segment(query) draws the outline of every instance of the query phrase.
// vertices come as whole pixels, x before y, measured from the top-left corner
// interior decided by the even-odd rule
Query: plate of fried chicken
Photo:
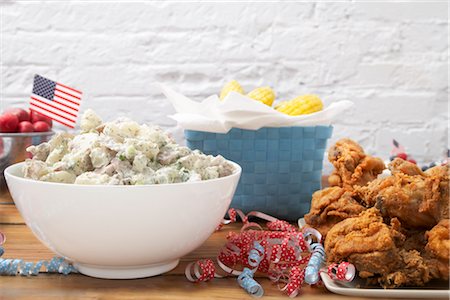
[[[349,295],[383,297],[434,298],[450,296],[449,287],[450,228],[449,213],[449,165],[436,166],[424,172],[415,164],[396,157],[388,166],[390,176],[379,176],[386,168],[382,160],[366,154],[360,145],[349,139],[342,139],[329,149],[328,157],[335,169],[329,177],[329,187],[314,193],[312,200],[310,212],[304,216],[306,224],[320,231],[324,237],[324,244],[328,263],[350,262],[355,266],[358,274],[357,279],[349,283],[334,282],[323,272],[322,277],[327,288],[333,292]]]

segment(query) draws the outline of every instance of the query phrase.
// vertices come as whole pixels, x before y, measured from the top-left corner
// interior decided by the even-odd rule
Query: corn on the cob
[[[220,100],[222,100],[230,93],[228,92],[234,91],[241,94],[244,94],[244,91],[240,84],[235,80],[232,80],[224,85],[221,91],[220,96]]]
[[[282,102],[278,105],[277,105],[275,109],[285,114],[293,116],[301,115],[306,114],[310,114],[319,111],[323,109],[323,104],[321,100],[318,96],[314,95],[303,95],[295,98],[291,100]]]
[[[265,86],[266,87],[260,87],[253,90],[247,94],[247,96],[253,99],[263,103],[271,107],[275,99],[275,94],[273,90],[269,87]]]

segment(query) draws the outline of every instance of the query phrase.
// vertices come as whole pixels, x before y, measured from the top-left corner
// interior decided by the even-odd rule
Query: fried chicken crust
[[[330,187],[313,194],[310,212],[304,216],[307,225],[315,228],[321,232],[325,238],[325,247],[328,263],[347,261],[354,264],[361,278],[366,278],[368,283],[380,285],[385,288],[394,288],[402,286],[421,286],[433,279],[449,279],[450,234],[449,221],[449,166],[438,166],[423,172],[417,165],[399,158],[393,160],[389,165],[391,176],[376,179],[385,167],[381,160],[368,156],[358,144],[348,139],[342,139],[330,148],[328,158],[335,168],[329,179]]]
[[[425,176],[425,175],[419,167],[415,164],[400,158],[395,158],[389,165],[388,167],[391,172],[391,174],[395,175],[396,174],[404,174],[413,176],[414,175],[420,175]]]
[[[367,278],[371,283],[376,282],[385,288],[392,288],[407,285],[421,286],[432,279],[430,272],[425,262],[418,251],[414,250],[409,251],[397,247],[397,244],[401,244],[405,240],[405,236],[395,229],[396,224],[389,226],[383,223],[383,219],[379,211],[375,208],[370,208],[356,217],[346,219],[332,227],[328,233],[325,242],[325,248],[327,255],[327,259],[329,263],[347,261],[355,265],[361,278]]]
[[[365,154],[361,146],[352,140],[348,139],[341,139],[329,149],[328,158],[335,168],[333,172],[329,177],[328,181],[330,186],[339,186],[347,189],[352,190],[354,186],[363,186],[378,177],[377,176],[386,168],[382,160]]]
[[[317,230],[325,237],[328,233],[329,229],[339,222],[347,218],[356,216],[366,209],[352,197],[352,193],[340,187],[331,187],[315,192],[312,197],[311,208],[309,213],[304,216],[306,223]]]
[[[448,218],[449,198],[449,185],[448,166],[442,166],[436,167],[428,173],[420,173],[416,175],[409,175],[402,172],[403,169],[408,173],[413,174],[412,168],[405,167],[406,163],[400,163],[396,159],[390,165],[393,175],[388,177],[374,180],[364,187],[358,187],[355,189],[356,193],[369,207],[373,206],[377,207],[385,218],[398,218],[406,228],[421,229],[430,229],[438,223],[442,218]]]
[[[428,264],[434,277],[443,279],[447,280],[449,279],[450,243],[450,219],[443,219],[434,227],[429,231],[424,234],[428,241],[425,247],[425,256],[428,260]]]

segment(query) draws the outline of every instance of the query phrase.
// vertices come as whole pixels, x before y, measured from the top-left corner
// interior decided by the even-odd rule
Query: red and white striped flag
[[[81,101],[82,92],[75,89],[35,74],[33,86],[33,89],[30,100],[30,110],[46,116],[68,127],[73,128],[75,127]]]

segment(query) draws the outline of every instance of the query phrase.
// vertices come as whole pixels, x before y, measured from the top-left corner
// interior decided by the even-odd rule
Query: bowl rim
[[[52,130],[51,131],[41,132],[35,132],[17,133],[0,133],[0,138],[7,137],[26,137],[45,136],[50,136],[55,134],[56,132]]]
[[[25,161],[21,162],[8,166],[4,171],[4,175],[7,182],[9,177],[27,183],[27,182],[37,184],[52,186],[65,186],[72,187],[95,188],[102,188],[106,187],[111,188],[125,188],[129,189],[136,188],[159,187],[161,188],[171,186],[183,186],[199,184],[206,184],[214,182],[224,181],[228,178],[237,176],[239,178],[242,172],[242,167],[235,162],[229,160],[225,160],[234,166],[234,170],[232,174],[222,177],[218,178],[199,181],[186,182],[176,183],[152,184],[140,185],[109,185],[103,184],[99,185],[91,184],[76,184],[62,183],[41,181],[32,179],[26,178],[12,174],[10,170],[15,169],[25,164]]]

